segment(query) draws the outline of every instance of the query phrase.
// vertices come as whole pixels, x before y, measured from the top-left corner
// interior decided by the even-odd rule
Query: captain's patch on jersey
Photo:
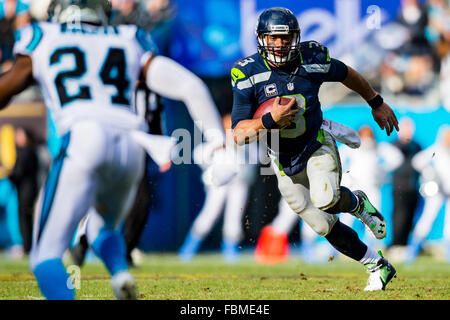
[[[273,84],[269,84],[264,87],[264,90],[267,97],[270,97],[278,94],[278,92],[277,87],[275,83],[271,83]]]

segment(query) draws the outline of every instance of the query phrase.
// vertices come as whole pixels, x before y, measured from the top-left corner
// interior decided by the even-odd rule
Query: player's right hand
[[[390,136],[394,129],[395,128],[397,132],[399,131],[398,122],[397,118],[394,112],[391,108],[390,106],[385,103],[383,103],[383,104],[375,109],[372,109],[372,114],[374,119],[382,130],[386,130],[387,135]]]
[[[281,105],[280,103],[281,97],[276,97],[271,110],[271,114],[274,121],[278,124],[280,128],[288,127],[295,118],[296,115],[300,110],[296,107],[293,106],[296,105],[296,99],[294,98],[291,99],[287,105]]]

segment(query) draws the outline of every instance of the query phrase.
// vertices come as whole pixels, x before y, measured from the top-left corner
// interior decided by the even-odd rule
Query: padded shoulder
[[[253,74],[258,72],[257,70],[260,63],[259,64],[258,54],[256,54],[239,60],[235,62],[231,70],[231,76],[233,80],[235,83],[243,79],[248,78]]]
[[[318,42],[314,41],[306,41],[301,43],[300,45],[303,63],[310,64],[323,64],[330,63],[331,60],[328,48],[322,44]]]

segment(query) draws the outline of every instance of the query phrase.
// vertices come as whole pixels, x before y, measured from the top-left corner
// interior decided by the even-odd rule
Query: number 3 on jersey
[[[300,94],[295,94],[297,95],[282,96],[288,98],[295,98],[297,102],[297,107],[299,108],[300,112],[296,115],[295,119],[291,123],[291,125],[287,128],[280,130],[280,138],[296,138],[304,134],[306,130],[306,124],[304,116],[306,106],[305,105],[305,101],[306,101],[304,96]]]
[[[85,55],[83,51],[77,47],[61,48],[56,50],[50,57],[50,66],[60,63],[62,57],[68,55],[73,56],[75,63],[75,68],[71,70],[67,70],[59,72],[55,79],[55,83],[60,101],[62,106],[75,100],[80,99],[88,100],[91,99],[91,89],[87,86],[80,85],[78,93],[70,95],[67,91],[64,83],[66,79],[80,79],[87,71]],[[106,57],[103,65],[99,73],[100,78],[104,85],[111,85],[116,88],[117,94],[111,97],[112,104],[130,105],[130,101],[126,97],[125,92],[129,87],[130,83],[126,76],[126,62],[124,50],[119,48],[110,48]]]

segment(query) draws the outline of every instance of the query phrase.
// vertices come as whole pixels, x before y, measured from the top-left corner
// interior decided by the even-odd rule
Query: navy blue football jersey
[[[252,119],[255,112],[262,103],[277,96],[284,97],[296,98],[298,107],[300,111],[290,126],[279,131],[279,145],[276,150],[279,155],[279,161],[283,168],[284,174],[293,175],[303,170],[310,155],[320,147],[323,136],[320,129],[323,117],[318,95],[321,84],[328,81],[342,81],[347,77],[348,69],[344,63],[330,57],[328,49],[318,42],[313,41],[301,42],[298,62],[287,70],[271,67],[263,57],[257,53],[236,62],[231,70],[233,95],[232,124],[233,130],[240,121],[247,119]],[[268,135],[268,147],[272,149],[272,142]]]

